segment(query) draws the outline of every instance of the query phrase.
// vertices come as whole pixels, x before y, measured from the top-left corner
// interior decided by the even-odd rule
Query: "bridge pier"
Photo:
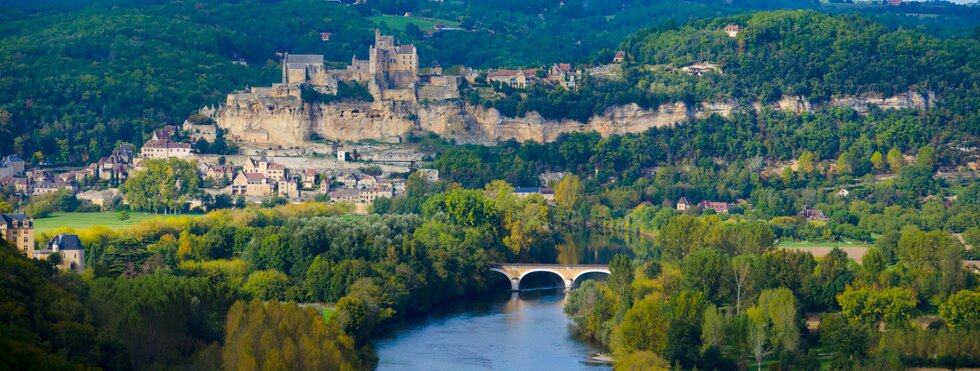
[[[572,291],[574,284],[574,280],[570,279],[565,279],[565,292],[567,293]]]
[[[519,292],[520,290],[520,278],[516,277],[514,277],[510,279],[511,287],[511,291],[514,292]]]

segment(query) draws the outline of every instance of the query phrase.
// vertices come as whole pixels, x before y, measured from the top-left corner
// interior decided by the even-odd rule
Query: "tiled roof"
[[[59,234],[52,239],[52,240],[47,243],[47,248],[53,250],[56,245],[59,250],[83,250],[83,246],[78,236],[74,234]]]
[[[323,55],[315,55],[293,54],[288,54],[286,58],[286,64],[324,64],[324,59]]]

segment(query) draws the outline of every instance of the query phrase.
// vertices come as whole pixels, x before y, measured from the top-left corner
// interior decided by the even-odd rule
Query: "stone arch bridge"
[[[520,282],[526,275],[537,272],[547,272],[555,274],[559,276],[564,284],[566,291],[570,291],[573,287],[577,279],[586,274],[591,273],[600,273],[611,274],[608,265],[581,264],[577,265],[547,264],[489,264],[490,271],[498,272],[506,276],[510,282],[511,286],[511,291],[520,291]]]

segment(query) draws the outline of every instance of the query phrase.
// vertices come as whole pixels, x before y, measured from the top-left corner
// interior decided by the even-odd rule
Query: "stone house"
[[[821,210],[807,206],[805,206],[797,215],[801,217],[808,221],[820,221],[824,222],[829,220]]]
[[[535,77],[535,69],[529,69],[527,70],[499,70],[488,73],[487,78],[487,82],[497,82],[511,87],[515,89],[525,89]]]
[[[202,163],[199,166],[199,171],[205,179],[209,179],[213,181],[218,181],[231,180],[235,178],[235,171],[233,166],[229,165],[222,165],[216,164]]]
[[[34,231],[33,220],[29,218],[24,214],[0,214],[0,236],[10,245],[18,250],[23,252],[28,256],[33,256],[34,250]]]
[[[567,89],[576,89],[576,77],[572,70],[571,65],[566,63],[559,63],[557,64],[553,64],[549,69],[547,77],[548,82],[561,86]]]
[[[348,188],[367,188],[376,186],[378,183],[376,177],[357,172],[351,172],[349,173],[344,173],[336,177],[335,180]]]
[[[682,196],[678,202],[676,204],[676,209],[680,211],[685,211],[691,207],[691,205],[689,202],[686,198],[686,197]]]
[[[317,183],[316,181],[318,176],[317,170],[313,169],[305,169],[305,170],[302,176],[302,184],[304,189],[313,189]]]
[[[741,27],[739,25],[729,24],[724,29],[724,30],[729,37],[733,38],[737,37],[738,33],[741,31]]]
[[[273,189],[275,185],[272,180],[259,173],[248,173],[243,171],[238,173],[233,182],[231,187],[232,195],[241,195],[262,197],[273,195]]]
[[[57,235],[49,241],[45,249],[37,250],[33,253],[33,258],[41,260],[45,260],[55,253],[60,254],[61,262],[56,266],[63,271],[71,271],[77,273],[84,271],[85,265],[85,252],[82,243],[76,234],[62,234]]]
[[[373,187],[371,188],[358,189],[346,188],[342,188],[331,190],[329,193],[331,203],[371,204],[378,198],[390,198],[394,197],[394,192],[391,188]]]
[[[546,201],[550,202],[554,202],[554,191],[552,188],[540,187],[519,187],[514,189],[515,190],[511,193],[515,196],[519,198],[524,198],[528,197],[532,195],[541,195]]]
[[[296,177],[292,178],[285,178],[278,181],[276,187],[278,195],[283,197],[292,198],[300,198],[300,180]]]
[[[243,172],[248,173],[258,173],[275,182],[285,179],[286,175],[286,170],[284,165],[272,162],[265,159],[256,160],[249,158],[245,163],[243,167]]]
[[[697,204],[697,207],[701,210],[711,209],[718,213],[728,213],[730,208],[737,205],[730,204],[725,202],[717,202],[705,200]]]
[[[144,143],[139,156],[145,159],[163,159],[172,158],[185,159],[191,156],[192,150],[191,145],[186,143],[176,142],[168,140],[151,140]]]
[[[69,183],[63,182],[61,178],[57,178],[52,181],[46,181],[40,182],[34,185],[31,194],[35,196],[44,194],[57,192],[58,190],[65,189],[69,189],[73,193],[77,191],[77,188],[73,185]]]
[[[613,63],[623,63],[625,59],[625,52],[621,50],[616,52],[613,59]]]
[[[0,178],[21,176],[25,171],[26,162],[15,154],[6,156],[0,159]]]
[[[33,189],[32,185],[28,178],[13,178],[13,182],[16,192],[23,194],[28,194],[32,193]]]

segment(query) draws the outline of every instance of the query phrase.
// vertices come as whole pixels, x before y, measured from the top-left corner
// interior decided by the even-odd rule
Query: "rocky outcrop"
[[[218,111],[216,119],[219,127],[228,131],[231,138],[248,142],[265,143],[283,146],[295,146],[303,144],[310,136],[311,131],[309,105],[301,103],[297,100],[275,100],[248,102],[237,101],[232,104],[224,106]]]
[[[663,104],[655,109],[646,109],[634,104],[612,107],[584,122],[572,120],[549,120],[534,112],[518,118],[505,117],[494,109],[467,105],[458,100],[445,100],[432,103],[403,102],[387,100],[379,102],[338,102],[326,104],[306,104],[298,101],[266,100],[252,102],[230,99],[229,104],[219,110],[216,116],[219,126],[227,131],[232,138],[244,141],[284,147],[296,147],[306,142],[313,133],[325,139],[342,141],[367,139],[395,142],[408,135],[430,132],[461,143],[479,143],[490,144],[509,139],[549,142],[565,133],[594,131],[604,136],[618,134],[642,132],[652,128],[666,127],[716,114],[726,116],[742,108],[734,101],[707,102],[695,105],[679,102]],[[834,97],[826,106],[851,108],[865,114],[870,106],[889,109],[909,108],[927,109],[936,98],[931,94],[923,96],[912,91],[893,97],[887,98],[871,95],[858,98],[850,97]],[[787,96],[767,107],[801,113],[814,111],[814,106],[804,98]],[[763,105],[756,103],[753,108],[761,109]]]

